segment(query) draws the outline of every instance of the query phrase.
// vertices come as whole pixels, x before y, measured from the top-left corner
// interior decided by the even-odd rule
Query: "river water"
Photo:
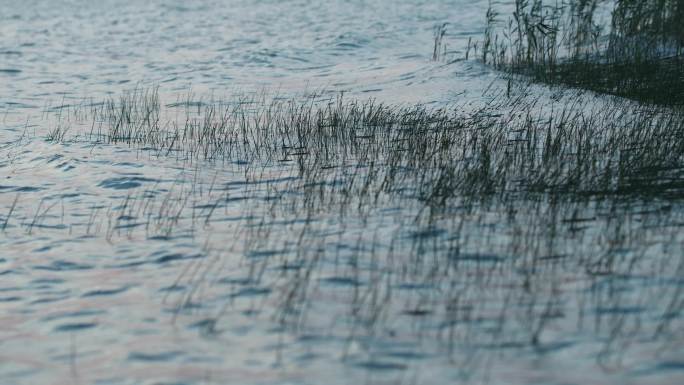
[[[684,261],[682,257],[684,211],[678,201],[554,202],[546,198],[472,205],[458,203],[427,219],[420,202],[414,199],[349,200],[316,196],[289,162],[261,164],[258,160],[189,158],[180,153],[90,140],[100,102],[132,89],[158,89],[163,113],[181,121],[196,108],[246,95],[278,99],[313,93],[402,105],[440,106],[481,102],[490,86],[505,87],[507,83],[477,61],[463,61],[469,40],[482,36],[488,1],[314,1],[2,0],[0,4],[0,384],[447,384],[674,384],[684,381]],[[448,23],[439,60],[433,60],[435,28]],[[61,125],[70,126],[63,141],[47,141],[46,137]],[[321,183],[334,186],[342,176],[327,174]],[[354,166],[362,176],[373,172],[360,160]],[[544,99],[547,90],[535,88]]]

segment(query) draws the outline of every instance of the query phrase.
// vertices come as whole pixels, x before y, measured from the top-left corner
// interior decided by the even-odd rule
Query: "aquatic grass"
[[[226,101],[181,104],[178,108],[151,102],[150,129],[144,114],[126,113],[122,120],[119,108],[99,109],[92,136],[71,128],[72,136],[177,159],[187,170],[170,186],[134,186],[82,221],[81,228],[113,242],[152,241],[170,245],[196,243],[201,253],[153,256],[132,263],[187,263],[165,294],[165,301],[175,320],[208,335],[230,329],[231,314],[272,323],[275,330],[302,341],[324,335],[347,364],[390,371],[407,370],[420,357],[444,357],[451,369],[473,376],[482,375],[484,363],[569,349],[585,342],[569,336],[580,334],[596,341],[596,366],[619,370],[621,357],[638,354],[645,338],[666,353],[675,350],[667,342],[681,339],[681,317],[672,316],[681,304],[682,241],[682,110],[568,92],[548,102],[516,88],[494,91],[484,106],[399,106],[334,97],[265,101],[259,96]],[[281,344],[283,361],[288,359],[287,345]],[[412,347],[405,350],[392,349],[400,342]],[[137,110],[128,100],[126,111]]]
[[[432,58],[433,61],[437,61],[445,57],[447,52],[447,48],[444,38],[446,34],[447,30],[448,23],[443,23],[435,28],[434,35],[434,42]]]
[[[12,204],[9,209],[4,221],[2,228],[3,233],[6,230],[9,222],[18,202],[20,194],[17,194]]]
[[[84,135],[75,129],[73,138],[124,145],[159,156],[172,156],[186,166],[199,167],[209,164],[230,172],[241,179],[225,186],[213,179],[210,188],[194,182],[198,175],[160,194],[153,189],[135,190],[118,204],[93,211],[87,225],[87,233],[105,231],[107,240],[120,236],[131,237],[143,228],[146,238],[194,237],[212,228],[221,211],[245,203],[244,218],[272,218],[300,213],[307,224],[324,214],[366,221],[384,207],[395,205],[409,210],[416,221],[444,215],[454,206],[476,211],[491,204],[515,205],[529,200],[552,199],[562,201],[634,203],[658,200],[679,202],[684,184],[683,163],[684,129],[681,109],[654,106],[636,106],[629,101],[595,99],[584,93],[567,92],[556,100],[544,103],[517,86],[512,89],[493,91],[489,102],[481,106],[450,106],[439,108],[385,105],[372,100],[361,101],[317,96],[310,99],[281,99],[266,101],[263,95],[226,101],[181,104],[178,112],[175,107],[162,107],[156,95],[146,102],[132,102],[146,93],[127,96],[122,109],[114,102],[102,104],[92,119],[99,123],[83,123]],[[199,199],[197,189],[210,189],[208,196]],[[249,224],[249,228],[261,228],[265,222]]]
[[[526,75],[537,81],[587,89],[625,97],[644,102],[672,105],[681,105],[684,101],[684,63],[683,54],[684,40],[681,28],[683,3],[679,0],[647,0],[643,1],[619,0],[606,2],[598,0],[576,0],[565,2],[538,0],[516,0],[513,15],[506,20],[499,20],[497,12],[490,7],[486,17],[486,27],[480,55],[484,62],[509,73]],[[602,14],[610,12],[609,21],[603,21]],[[612,4],[612,11],[607,10],[608,4]]]
[[[236,294],[226,307],[260,314],[267,299],[279,305],[267,313],[296,337],[319,330],[325,322],[337,317],[334,328],[323,329],[341,339],[360,341],[377,338],[390,341],[389,330],[422,330],[419,336],[403,336],[408,339],[438,342],[415,346],[416,353],[449,355],[456,367],[467,365],[456,346],[466,347],[476,362],[494,351],[506,355],[530,349],[540,355],[556,346],[547,333],[560,327],[568,328],[562,321],[568,313],[581,315],[576,329],[602,336],[602,352],[597,358],[601,365],[612,367],[626,351],[614,351],[615,344],[628,344],[653,332],[657,324],[639,323],[646,305],[663,313],[670,312],[677,297],[676,290],[668,285],[652,285],[633,298],[619,288],[642,269],[667,269],[659,277],[671,277],[684,266],[678,254],[645,255],[645,240],[657,233],[670,234],[672,244],[679,244],[679,211],[654,211],[637,214],[632,211],[632,206],[612,201],[594,207],[589,203],[538,200],[502,204],[444,216],[427,218],[426,223],[398,225],[391,235],[378,235],[382,228],[373,223],[343,221],[310,227],[306,225],[287,227],[267,217],[239,234],[246,244],[243,273],[230,281]],[[226,273],[235,276],[235,270],[218,270],[214,264],[184,280],[188,288],[184,293],[211,292]],[[326,317],[309,314],[327,295],[348,300]],[[254,287],[279,288],[258,294],[257,304],[244,294]],[[333,236],[321,236],[339,225],[346,230]],[[408,322],[426,322],[425,328],[410,328],[403,323]],[[219,330],[224,309],[211,319]],[[668,317],[665,328],[677,327],[678,321]],[[299,211],[297,217],[306,217],[308,213]],[[516,210],[505,219],[507,210]],[[489,221],[493,226],[480,226]]]
[[[56,142],[60,142],[64,141],[67,135],[69,129],[68,125],[57,124],[54,128],[50,130],[46,136],[46,141]]]
[[[73,219],[93,240],[54,253],[102,246],[102,239],[125,246],[92,262],[96,280],[117,275],[133,286],[138,276],[143,284],[116,302],[136,303],[143,291],[160,285],[148,277],[170,274],[169,264],[184,267],[161,292],[150,291],[151,298],[162,298],[183,341],[193,329],[206,339],[201,347],[224,349],[223,340],[260,340],[257,348],[242,349],[245,360],[277,354],[277,368],[333,366],[335,360],[372,376],[400,372],[397,377],[410,378],[409,368],[430,367],[429,376],[463,376],[463,382],[489,382],[489,368],[512,368],[582,351],[585,369],[592,358],[604,369],[626,371],[678,353],[683,336],[682,299],[682,127],[681,110],[567,94],[552,102],[524,95],[516,88],[499,92],[486,106],[403,106],[339,97],[264,101],[260,95],[237,100],[196,102],[194,96],[178,105],[162,104],[157,92],[134,91],[100,105],[82,127],[68,130],[73,139],[110,143],[103,164],[123,153],[121,147],[130,146],[141,154],[180,159],[177,165],[196,167],[170,184],[136,184],[91,198],[93,206],[74,202],[74,209],[92,208],[91,216]],[[36,208],[24,202],[40,202],[31,225],[35,235],[50,210],[39,195],[50,196],[61,186],[21,201],[25,212]],[[146,173],[158,166],[154,161],[139,161]],[[31,271],[31,258],[16,269]],[[133,357],[153,361],[164,354]],[[93,181],[77,177],[74,181],[89,186]],[[160,254],[146,254],[150,247],[162,249]],[[90,156],[98,158],[98,146],[94,146]],[[18,249],[7,236],[11,252]]]
[[[449,200],[516,199],[532,194],[563,195],[570,199],[613,199],[617,197],[677,199],[683,186],[682,175],[684,140],[684,122],[682,109],[653,106],[635,107],[631,102],[601,101],[599,106],[591,96],[569,91],[557,101],[541,102],[517,87],[494,91],[489,102],[480,107],[452,106],[433,108],[422,106],[391,106],[371,100],[362,101],[316,95],[306,99],[267,99],[265,95],[241,97],[233,101],[206,102],[162,108],[157,90],[147,91],[136,90],[101,105],[91,118],[95,123],[84,123],[87,133],[74,136],[92,141],[126,145],[192,163],[205,162],[221,163],[243,174],[246,184],[265,180],[270,206],[298,208],[302,205],[338,207],[341,214],[352,205],[363,211],[381,199],[411,200],[427,208],[444,206]],[[287,198],[290,204],[278,206],[275,202]],[[283,176],[286,183],[275,182]]]

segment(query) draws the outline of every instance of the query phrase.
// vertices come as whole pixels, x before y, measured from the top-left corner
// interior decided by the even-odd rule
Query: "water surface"
[[[511,201],[454,201],[436,210],[427,209],[417,183],[397,184],[396,191],[371,199],[357,190],[351,199],[325,191],[340,191],[352,176],[378,183],[377,171],[361,157],[325,168],[316,184],[303,177],[296,166],[297,149],[282,163],[242,157],[207,160],[136,145],[102,143],[85,134],[103,126],[90,114],[103,100],[134,88],[159,87],[165,120],[180,122],[214,100],[238,101],[235,95],[286,98],[318,91],[321,101],[344,92],[347,98],[374,99],[394,105],[422,104],[440,106],[481,101],[490,84],[506,87],[496,74],[474,61],[460,61],[470,38],[481,36],[487,1],[97,1],[9,1],[0,5],[0,359],[0,379],[3,384],[346,384],[350,383],[629,384],[673,384],[684,380],[682,206],[678,199],[554,200],[542,195]],[[432,61],[434,29],[448,21],[445,59]],[[44,140],[59,125],[69,126],[65,141]]]

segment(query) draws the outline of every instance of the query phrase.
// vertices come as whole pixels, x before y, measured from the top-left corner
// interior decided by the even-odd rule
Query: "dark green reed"
[[[684,0],[572,0],[568,1],[516,0],[514,13],[505,20],[492,8],[487,12],[487,24],[484,39],[480,47],[476,46],[483,61],[507,72],[527,75],[538,81],[588,89],[621,96],[645,102],[680,106],[684,101]]]
[[[306,339],[319,334],[339,343],[341,361],[370,368],[375,361],[396,371],[407,370],[413,356],[445,361],[464,376],[487,376],[487,362],[553,355],[553,351],[592,346],[587,356],[607,371],[625,370],[625,358],[639,356],[639,364],[665,361],[640,351],[646,342],[661,354],[677,354],[682,338],[682,239],[684,175],[684,110],[572,91],[545,97],[518,86],[493,92],[482,106],[466,105],[438,108],[392,105],[317,95],[307,99],[273,99],[258,95],[219,101],[187,100],[164,106],[156,90],[136,90],[94,107],[87,114],[73,113],[86,129],[83,137],[71,126],[73,139],[136,147],[150,156],[167,156],[198,166],[196,172],[227,172],[234,177],[197,181],[194,176],[161,190],[154,186],[133,190],[108,207],[94,208],[87,223],[78,228],[89,236],[104,234],[106,240],[192,240],[206,246],[190,257],[166,298],[177,315],[198,313],[198,305],[220,299],[221,307],[204,312],[201,333],[214,336],[229,328],[226,311],[237,308],[252,317],[269,317],[282,333]],[[35,215],[19,222],[29,231],[45,222],[50,207],[42,201]],[[399,340],[412,347],[405,352],[383,351],[383,343]]]
[[[588,94],[569,92],[558,101],[547,103],[521,89],[500,92],[482,107],[455,106],[439,108],[386,105],[373,100],[357,101],[336,97],[266,101],[263,96],[216,102],[188,103],[174,107],[181,114],[172,119],[162,110],[156,90],[136,90],[96,107],[90,132],[85,135],[91,140],[125,144],[188,160],[209,160],[235,164],[287,166],[296,171],[304,186],[318,186],[321,198],[331,189],[330,199],[339,199],[359,194],[369,197],[399,193],[410,187],[428,205],[441,204],[455,197],[481,198],[492,195],[504,198],[522,193],[544,193],[594,197],[622,195],[676,197],[684,186],[680,171],[684,163],[684,110],[654,105],[639,107],[628,101],[597,101]],[[339,183],[320,187],[319,182],[336,175]]]

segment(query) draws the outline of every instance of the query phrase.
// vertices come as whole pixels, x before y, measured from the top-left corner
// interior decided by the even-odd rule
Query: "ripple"
[[[56,261],[49,265],[43,265],[33,267],[37,270],[58,271],[63,271],[84,270],[91,269],[95,266],[91,265],[82,263],[78,263],[67,261]]]
[[[634,374],[638,376],[658,376],[660,377],[674,374],[672,372],[684,372],[684,361],[674,360],[667,360],[651,366],[646,368],[633,371]]]
[[[87,292],[82,295],[82,297],[104,296],[107,296],[119,294],[125,292],[131,287],[127,286],[126,286],[124,287],[113,289],[100,289]]]
[[[451,257],[451,259],[455,261],[472,262],[477,262],[496,263],[500,262],[504,260],[504,258],[500,256],[487,254],[459,254]]]
[[[233,298],[246,297],[250,297],[267,295],[271,293],[272,289],[267,287],[247,287],[240,290],[234,293],[229,296]]]
[[[369,361],[359,362],[354,364],[354,366],[370,371],[401,371],[405,370],[409,367],[405,364],[389,361],[381,361],[371,360]]]
[[[75,332],[82,331],[94,328],[99,324],[92,322],[84,322],[82,323],[70,323],[61,325],[56,327],[53,331],[60,332]]]
[[[140,187],[142,183],[153,182],[158,182],[158,180],[149,178],[141,177],[117,177],[113,178],[109,178],[102,181],[98,185],[99,187],[120,190],[130,189]]]
[[[203,254],[194,254],[174,253],[170,253],[172,254],[167,254],[160,257],[155,260],[155,263],[162,264],[175,261],[195,259],[203,257]]]
[[[128,355],[128,360],[131,361],[154,362],[158,362],[171,361],[184,354],[180,351],[168,351],[170,352],[151,353],[137,352],[133,352]]]
[[[65,312],[51,315],[43,318],[42,321],[46,322],[69,318],[85,317],[98,315],[105,314],[105,311],[101,310],[94,310],[87,309],[71,312]]]
[[[356,287],[364,285],[364,283],[355,278],[343,277],[333,276],[335,277],[331,277],[321,278],[320,281],[326,284],[334,286],[341,287],[347,286]]]
[[[256,259],[266,258],[270,258],[275,256],[280,255],[287,253],[287,250],[259,250],[257,251],[251,251],[246,254],[247,258]]]

